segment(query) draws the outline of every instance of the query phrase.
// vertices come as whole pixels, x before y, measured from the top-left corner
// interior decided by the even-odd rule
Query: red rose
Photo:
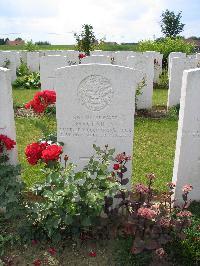
[[[45,142],[46,143],[36,143],[38,142],[30,144],[26,147],[25,152],[25,154],[29,163],[32,165],[38,164],[36,163],[41,159],[42,153],[42,151],[49,145]]]
[[[1,134],[0,137],[0,152],[4,152],[3,151],[4,146],[7,150],[10,150],[14,148],[14,145],[16,145],[16,142],[5,135]]]
[[[89,256],[92,257],[96,257],[97,253],[96,255],[96,252],[92,251],[90,253],[89,251]]]
[[[56,255],[56,249],[54,248],[49,248],[48,251],[52,256]]]
[[[118,169],[119,171],[120,165],[119,164],[114,164],[113,169],[117,171]]]
[[[37,259],[33,261],[33,265],[38,266],[42,265],[42,261],[39,259]]]
[[[81,59],[85,57],[86,57],[86,55],[82,53],[80,54],[79,55],[79,59]]]
[[[32,100],[26,104],[25,103],[25,108],[28,109],[32,108],[36,113],[43,113],[48,106],[48,105],[53,104],[56,102],[56,93],[55,91],[47,90],[43,90],[45,91],[37,92]]]
[[[38,241],[34,239],[31,241],[31,242],[33,246],[38,244]]]
[[[51,144],[53,145],[49,145],[46,149],[42,151],[42,155],[41,158],[47,163],[49,161],[53,161],[58,160],[62,152],[62,147],[55,144]]]

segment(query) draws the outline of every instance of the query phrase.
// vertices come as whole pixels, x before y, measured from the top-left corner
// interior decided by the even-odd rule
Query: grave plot
[[[129,155],[132,154],[133,144],[134,112],[135,106],[134,101],[134,97],[138,81],[141,76],[140,72],[129,68],[110,65],[88,64],[62,68],[57,70],[56,83],[57,101],[56,105],[57,127],[57,132],[58,140],[64,142],[64,154],[68,154],[72,162],[78,165],[78,170],[83,167],[93,153],[92,145],[103,146],[107,145],[111,148],[115,148],[117,153],[124,152]],[[128,176],[131,176],[131,164],[129,168]]]

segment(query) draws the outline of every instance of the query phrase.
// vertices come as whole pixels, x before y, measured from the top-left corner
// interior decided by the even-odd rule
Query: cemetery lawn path
[[[153,106],[167,106],[168,91],[167,89],[163,89],[157,88],[159,89],[154,89],[153,94]]]
[[[175,150],[177,129],[177,120],[168,118],[157,119],[141,118],[137,118],[135,122],[134,152],[133,159],[134,157],[133,166],[133,183],[144,182],[146,181],[145,175],[148,173],[153,172],[156,174],[157,178],[155,182],[155,188],[159,191],[165,190],[166,186],[166,182],[170,182],[172,177],[173,165],[174,158],[175,154]]]

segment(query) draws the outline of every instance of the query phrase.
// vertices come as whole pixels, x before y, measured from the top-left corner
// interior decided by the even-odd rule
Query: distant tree
[[[16,41],[22,41],[22,38],[19,37],[14,40]]]
[[[94,49],[94,46],[97,41],[95,35],[93,31],[93,29],[92,25],[86,24],[85,23],[82,27],[82,31],[81,34],[79,34],[75,33],[74,36],[76,40],[78,49],[80,51],[84,51],[86,55],[90,55],[90,51]]]
[[[47,41],[39,41],[34,43],[37,45],[51,45],[51,43]]]
[[[181,23],[182,14],[181,10],[177,15],[172,11],[170,11],[167,9],[166,11],[162,12],[160,24],[161,24],[161,30],[165,37],[169,37],[174,38],[182,32],[184,28],[185,24]]]
[[[25,48],[26,50],[30,52],[37,51],[39,49],[38,45],[34,44],[32,40],[27,42],[26,41]]]
[[[192,36],[187,39],[197,40],[200,40],[200,37],[194,36]]]
[[[6,43],[4,38],[0,39],[0,45],[5,45]]]

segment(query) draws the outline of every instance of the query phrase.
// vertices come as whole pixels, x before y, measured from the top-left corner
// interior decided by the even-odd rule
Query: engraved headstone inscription
[[[134,101],[137,82],[140,77],[141,73],[130,68],[110,65],[96,64],[86,64],[61,68],[56,70],[56,82],[57,102],[56,106],[57,126],[57,130],[58,140],[64,142],[64,154],[68,154],[72,162],[78,165],[77,169],[81,169],[86,163],[90,157],[94,153],[93,148],[93,144],[103,147],[108,144],[110,148],[115,148],[117,153],[124,152],[129,155],[132,155],[133,147],[134,111]],[[130,162],[127,175],[130,179],[131,175],[131,168],[132,164]]]

